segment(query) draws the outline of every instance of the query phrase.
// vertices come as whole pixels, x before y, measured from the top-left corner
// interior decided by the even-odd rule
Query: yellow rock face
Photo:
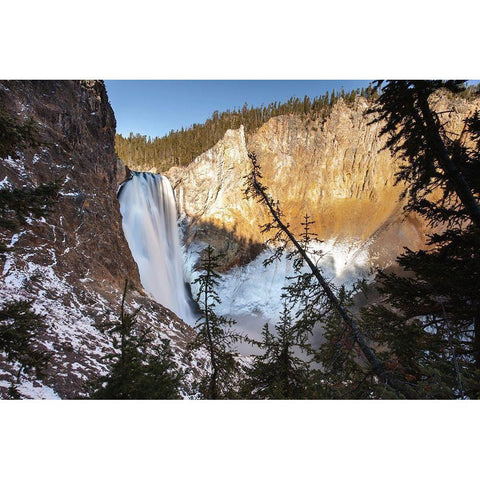
[[[258,227],[269,220],[265,210],[255,202],[244,198],[244,178],[250,171],[249,151],[255,152],[262,168],[263,180],[273,197],[279,201],[286,220],[296,234],[300,233],[303,217],[307,212],[315,222],[314,228],[321,239],[334,238],[362,244],[368,241],[371,255],[381,264],[392,260],[407,246],[412,249],[424,247],[426,229],[422,220],[414,215],[405,216],[403,209],[406,200],[399,199],[405,185],[395,185],[395,174],[401,160],[392,158],[390,151],[384,148],[386,139],[379,136],[380,124],[370,124],[373,117],[367,113],[368,106],[365,99],[358,97],[354,106],[348,106],[340,99],[326,120],[314,120],[295,115],[272,118],[246,140],[243,128],[227,131],[223,139],[187,167],[170,169],[167,175],[174,186],[181,215],[188,218],[192,237],[214,244],[219,244],[218,235],[230,234],[249,242],[264,242],[267,238]],[[447,122],[449,131],[461,133],[464,117],[480,105],[438,95],[432,101],[436,111],[453,110],[442,118]],[[216,234],[211,233],[214,226]]]

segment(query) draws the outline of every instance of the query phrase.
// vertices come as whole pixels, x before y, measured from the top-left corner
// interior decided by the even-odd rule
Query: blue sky
[[[117,132],[127,136],[131,132],[151,136],[162,136],[170,131],[189,126],[194,123],[202,123],[216,110],[221,111],[243,106],[246,101],[250,105],[258,106],[275,101],[283,101],[294,95],[301,98],[305,95],[313,97],[334,89],[338,91],[343,87],[346,91],[369,86],[370,80],[363,80],[232,80],[146,80],[142,81],[124,80],[105,81],[109,98],[117,120]]]

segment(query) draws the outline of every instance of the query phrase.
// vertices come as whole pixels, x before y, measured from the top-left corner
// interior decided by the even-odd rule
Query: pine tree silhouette
[[[203,254],[203,258],[198,268],[201,273],[193,283],[199,286],[197,300],[200,310],[200,315],[195,326],[197,333],[195,340],[188,346],[192,350],[203,348],[207,350],[211,368],[211,372],[206,373],[200,383],[199,390],[205,399],[236,398],[234,385],[238,372],[236,344],[245,338],[233,330],[236,322],[232,319],[228,319],[215,313],[215,308],[221,301],[216,291],[220,276],[217,272],[222,255],[214,253],[213,247],[208,245]]]
[[[126,311],[125,305],[128,289],[128,283],[126,279],[123,293],[119,317],[116,321],[102,323],[101,328],[108,333],[112,340],[115,351],[105,356],[104,361],[110,365],[109,373],[91,382],[87,386],[91,393],[91,398],[98,399],[175,399],[180,398],[179,391],[182,374],[173,360],[173,356],[168,341],[163,339],[157,342],[151,328],[145,328],[140,325],[137,318],[140,308],[130,312]]]

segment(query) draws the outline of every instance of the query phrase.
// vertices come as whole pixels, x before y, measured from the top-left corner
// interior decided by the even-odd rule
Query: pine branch
[[[268,192],[267,187],[263,185],[261,181],[262,176],[258,161],[254,153],[248,153],[252,164],[252,170],[250,175],[246,177],[246,188],[245,192],[248,198],[254,197],[262,204],[267,207],[275,223],[287,237],[294,246],[310,269],[312,273],[318,281],[332,306],[338,313],[351,330],[362,352],[374,371],[383,383],[389,381],[382,363],[378,360],[372,349],[368,346],[356,322],[342,305],[317,267],[311,260],[303,248],[296,239],[287,226],[282,220],[278,206]]]

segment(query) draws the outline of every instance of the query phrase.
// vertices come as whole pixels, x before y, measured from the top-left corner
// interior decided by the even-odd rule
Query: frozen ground
[[[99,294],[92,285],[93,280],[88,277],[78,279],[81,286],[70,283],[70,279],[75,278],[74,273],[59,274],[57,269],[60,253],[49,245],[41,245],[41,258],[28,248],[8,252],[1,270],[0,305],[8,301],[23,300],[32,301],[32,309],[45,317],[46,329],[37,340],[40,348],[52,353],[48,374],[43,382],[24,373],[17,388],[23,399],[55,399],[82,395],[84,381],[95,376],[105,374],[108,370],[104,360],[105,353],[113,351],[111,339],[98,328],[98,321],[115,320],[118,315],[121,292],[104,286],[108,299]],[[187,365],[182,348],[177,345],[177,338],[185,338],[180,323],[166,312],[164,321],[159,323],[156,310],[150,308],[149,301],[135,293],[127,306],[132,310],[141,306],[137,301],[142,301],[142,310],[139,316],[141,322],[153,327],[159,338],[171,339],[175,362],[182,368],[192,367],[185,380],[186,385],[191,384],[195,376],[194,370],[205,364],[207,357],[204,351],[195,352]],[[0,362],[0,398],[5,394],[18,368],[8,362]],[[10,238],[9,247],[15,247],[23,235],[28,235],[28,231],[21,231]],[[185,392],[184,397],[190,396]]]
[[[281,259],[265,267],[262,262],[271,255],[271,251],[265,251],[248,264],[240,267],[235,267],[221,276],[220,284],[217,291],[223,302],[216,309],[218,314],[227,316],[236,320],[238,326],[241,330],[257,337],[264,323],[275,323],[281,309],[281,296],[289,282],[288,278],[294,274],[292,260],[283,255]],[[333,239],[313,246],[313,249],[321,253],[313,256],[314,261],[320,267],[326,278],[338,286],[343,285],[350,289],[359,279],[370,279],[372,275],[370,271],[370,261],[368,253],[368,245],[342,242],[337,242]],[[199,273],[192,269],[205,245],[192,244],[185,253],[185,276],[187,280],[193,281]],[[195,298],[198,291],[198,285],[192,285],[192,293]]]

